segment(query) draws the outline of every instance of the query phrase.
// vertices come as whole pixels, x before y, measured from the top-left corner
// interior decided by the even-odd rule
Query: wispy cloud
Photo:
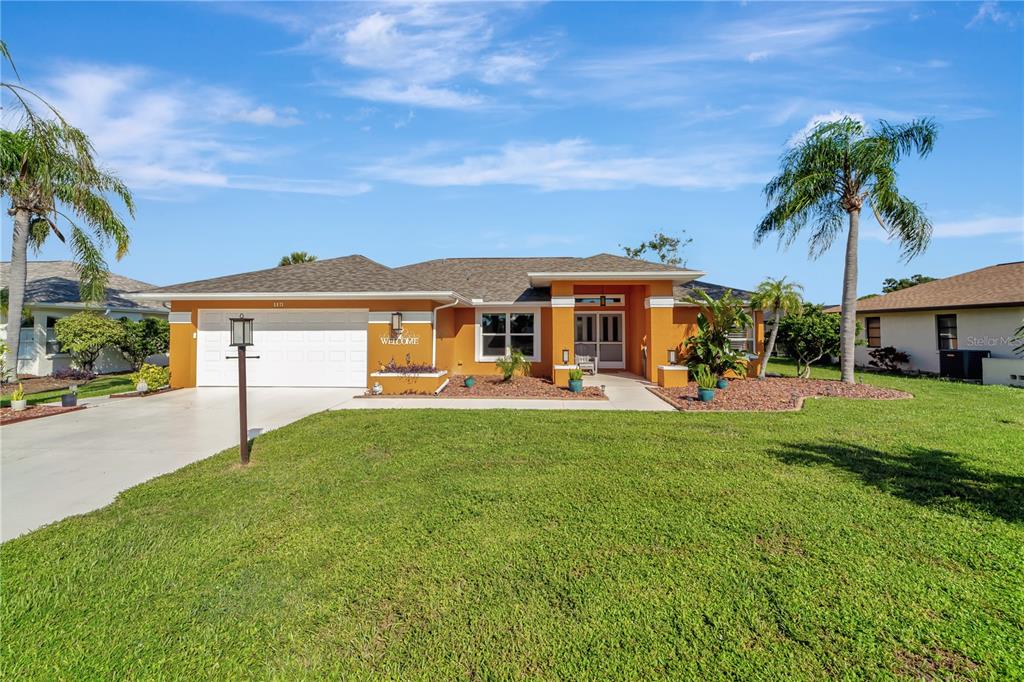
[[[1006,234],[1015,235],[1019,238],[1024,238],[1024,216],[1001,216],[981,215],[975,217],[952,221],[941,221],[933,224],[933,237],[938,239],[949,238],[971,238]],[[865,236],[887,242],[891,240],[890,235],[880,228],[874,227],[864,231]]]
[[[986,23],[1001,24],[1011,27],[1016,27],[1018,20],[1018,15],[1001,9],[999,3],[993,0],[989,0],[982,3],[970,21],[966,24],[966,28],[975,28]]]
[[[645,186],[681,188],[730,188],[763,181],[766,174],[756,171],[753,164],[767,156],[760,151],[747,148],[720,146],[678,156],[637,155],[619,148],[595,145],[584,139],[572,138],[550,143],[509,143],[494,151],[464,156],[455,160],[431,161],[420,156],[389,159],[361,169],[370,178],[424,186],[456,186],[515,185],[532,187],[546,191],[569,190],[606,190]]]
[[[116,172],[133,190],[148,192],[195,187],[224,188],[321,194],[337,196],[367,192],[367,183],[325,180],[282,178],[253,174],[280,147],[255,144],[249,132],[266,127],[281,128],[301,124],[297,110],[290,107],[276,107],[256,100],[233,89],[174,79],[134,65],[117,67],[88,64],[64,64],[58,73],[46,81],[44,94],[68,120],[88,134],[104,166]]]

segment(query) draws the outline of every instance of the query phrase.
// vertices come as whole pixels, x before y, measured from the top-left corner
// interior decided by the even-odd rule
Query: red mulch
[[[787,378],[768,378],[763,380],[747,379],[730,381],[728,388],[717,390],[713,402],[700,402],[697,398],[697,386],[692,382],[685,387],[673,388],[650,387],[649,389],[680,410],[695,411],[779,411],[800,409],[804,397],[836,397],[884,400],[912,398],[910,393],[864,384],[849,385],[837,380],[826,380]]]
[[[21,378],[17,381],[0,385],[0,392],[6,395],[18,386],[19,381],[22,384],[26,395],[38,393],[47,391],[67,388],[73,384],[84,385],[86,381],[59,379],[55,379],[50,376],[41,376],[43,377]]]
[[[512,381],[506,382],[499,376],[474,376],[476,383],[471,389],[464,386],[465,375],[454,375],[440,397],[445,398],[498,398],[571,399],[607,400],[607,398],[598,386],[585,387],[581,393],[574,393],[565,388],[556,387],[550,380],[532,377],[515,377]]]
[[[0,408],[0,425],[5,425],[53,415],[85,409],[85,405],[80,405],[73,407],[62,407],[59,403],[55,405],[51,404],[29,405],[25,410],[18,412],[13,411],[10,407],[4,407]]]

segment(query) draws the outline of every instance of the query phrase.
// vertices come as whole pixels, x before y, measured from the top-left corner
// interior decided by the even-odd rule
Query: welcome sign
[[[403,333],[396,336],[380,336],[380,343],[383,345],[418,345],[421,339],[417,336],[407,336]]]

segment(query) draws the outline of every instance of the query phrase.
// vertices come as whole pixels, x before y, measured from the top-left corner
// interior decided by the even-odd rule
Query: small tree
[[[679,255],[679,251],[692,243],[692,238],[676,238],[659,231],[655,233],[652,239],[641,243],[636,247],[620,246],[628,258],[642,260],[648,251],[653,252],[658,258],[660,262],[674,266],[685,266],[685,260]]]
[[[86,311],[58,320],[55,325],[55,335],[63,351],[71,353],[78,365],[88,371],[92,371],[94,363],[103,349],[112,346],[117,346],[123,333],[121,325],[116,321],[94,312]]]
[[[519,349],[511,351],[508,355],[503,358],[496,360],[495,364],[502,373],[504,381],[512,381],[514,377],[517,373],[527,377],[531,371],[531,364]]]
[[[294,264],[313,262],[317,260],[317,256],[308,253],[304,251],[296,251],[282,257],[277,266],[286,266]]]
[[[784,276],[780,279],[769,278],[759,284],[751,302],[753,307],[765,310],[770,310],[773,314],[772,328],[767,347],[762,358],[759,369],[758,377],[764,379],[767,365],[776,343],[780,320],[788,313],[798,313],[802,308],[803,303],[801,293],[803,286],[796,283],[786,283]]]
[[[797,375],[802,378],[809,378],[811,365],[824,357],[838,355],[840,348],[840,316],[824,312],[823,306],[810,304],[804,306],[799,314],[785,316],[779,322],[779,341],[789,355],[797,360]]]
[[[936,278],[919,274],[916,274],[908,278],[888,278],[884,279],[882,289],[883,293],[889,293],[936,280]]]
[[[121,333],[116,342],[116,347],[136,371],[140,370],[147,358],[153,355],[165,353],[169,350],[169,323],[165,320],[154,318],[146,318],[136,321],[131,320],[126,317],[121,317],[118,323],[121,328]]]
[[[692,297],[688,300],[701,306],[697,319],[699,333],[687,340],[688,354],[688,363],[695,366],[704,364],[717,376],[721,377],[729,371],[733,371],[740,375],[746,368],[744,354],[732,348],[729,336],[753,324],[753,319],[745,309],[743,301],[737,299],[729,289],[718,299],[712,299],[704,290],[697,290],[697,297]]]

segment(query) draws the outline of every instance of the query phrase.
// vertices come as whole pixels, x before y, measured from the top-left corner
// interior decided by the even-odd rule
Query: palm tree
[[[29,245],[38,250],[51,233],[70,246],[80,273],[80,293],[83,301],[100,301],[104,298],[108,273],[102,248],[113,241],[118,260],[127,253],[130,241],[129,231],[106,197],[111,194],[119,198],[134,218],[134,202],[128,189],[118,178],[99,169],[95,163],[93,147],[84,133],[70,125],[48,104],[41,100],[55,118],[43,118],[35,113],[28,101],[35,94],[16,83],[2,82],[0,86],[15,96],[23,110],[22,122],[15,130],[0,130],[0,195],[11,200],[8,212],[13,218],[11,265],[8,286],[8,306],[10,310],[22,310],[27,272],[27,252]],[[19,324],[7,324],[7,343],[10,366],[15,368],[20,338]],[[11,62],[6,46],[0,43],[0,56]]]
[[[905,156],[913,153],[923,158],[932,152],[938,129],[931,119],[924,118],[898,125],[880,121],[876,129],[870,129],[862,122],[846,117],[840,120],[821,124],[806,138],[782,157],[780,174],[768,182],[765,188],[769,211],[755,230],[755,242],[759,243],[770,234],[775,233],[787,247],[810,221],[813,225],[809,249],[811,257],[817,257],[829,248],[841,231],[845,217],[848,223],[841,316],[841,374],[843,382],[854,383],[854,353],[856,326],[857,251],[860,213],[866,201],[880,226],[899,243],[906,261],[923,252],[930,241],[932,227],[922,208],[898,192],[895,166]]]
[[[284,266],[302,263],[312,262],[317,260],[317,256],[308,253],[304,251],[296,251],[281,258],[277,266]]]
[[[790,313],[799,313],[802,309],[803,303],[802,296],[803,286],[797,283],[786,282],[786,276],[779,279],[767,278],[759,284],[751,300],[752,307],[763,310],[768,310],[772,312],[773,322],[770,337],[759,367],[758,379],[765,378],[767,364],[775,346],[780,322],[784,315]]]

